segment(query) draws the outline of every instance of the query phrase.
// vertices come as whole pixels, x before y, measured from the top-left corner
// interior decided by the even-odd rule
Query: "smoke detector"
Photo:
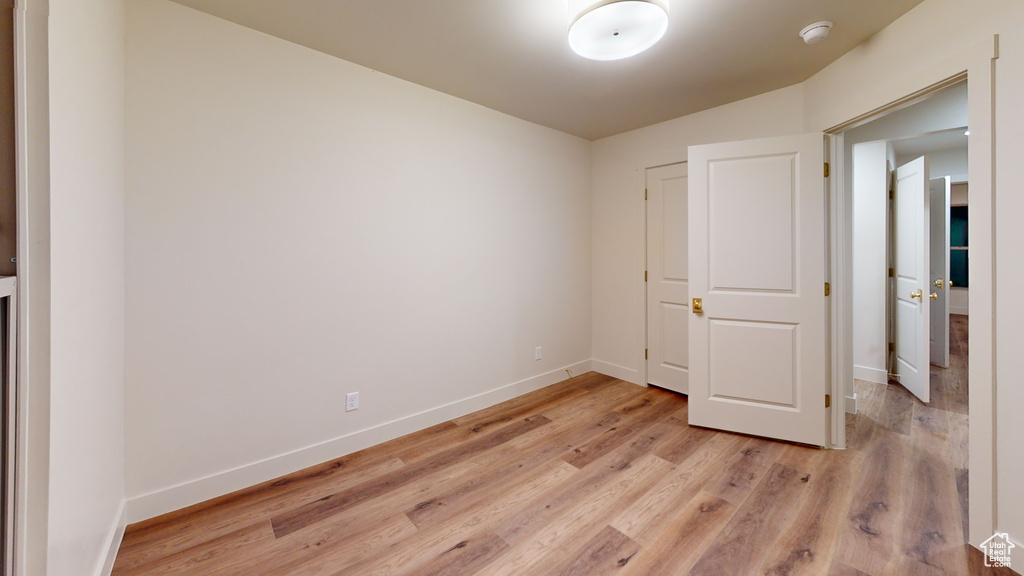
[[[816,43],[826,38],[828,35],[834,23],[830,21],[820,21],[805,27],[799,34],[806,44],[811,45]]]

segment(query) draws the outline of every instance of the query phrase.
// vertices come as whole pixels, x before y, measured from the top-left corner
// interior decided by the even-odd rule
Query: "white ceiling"
[[[179,3],[295,43],[527,120],[592,140],[707,109],[803,81],[904,14],[923,0],[671,0],[669,29],[664,39],[652,49],[631,59],[596,63],[576,56],[567,45],[567,0],[174,0]],[[807,47],[797,35],[804,26],[822,19],[836,22],[829,38]]]
[[[966,155],[969,137],[964,135],[966,127],[957,128],[915,137],[896,140],[892,142],[896,157],[915,157],[928,154],[951,151],[958,151]]]

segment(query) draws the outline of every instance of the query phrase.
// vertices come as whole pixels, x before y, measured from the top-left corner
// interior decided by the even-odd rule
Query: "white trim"
[[[845,412],[848,414],[857,414],[857,394],[855,393],[851,396],[847,396],[845,399]]]
[[[645,155],[643,161],[633,166],[637,183],[637,204],[641,227],[639,258],[641,274],[647,269],[647,205],[646,194],[638,193],[646,190],[647,183],[646,178],[648,169],[675,164],[688,163],[688,148],[682,149],[654,152]],[[647,282],[644,276],[637,274],[640,292],[639,305],[639,316],[641,320],[637,346],[638,369],[634,370],[610,364],[606,365],[616,373],[595,369],[595,371],[646,387],[648,379],[647,360],[648,336]],[[632,372],[631,376],[621,375]]]
[[[845,185],[845,134],[839,133],[827,138],[827,154],[830,170],[827,186],[827,210],[826,221],[829,247],[826,251],[828,280],[831,294],[828,303],[828,345],[831,350],[829,361],[830,390],[833,398],[843,398],[848,389],[852,394],[852,324],[852,297],[844,278],[852,278],[852,253],[838,248],[849,242],[852,247],[852,226],[848,226],[844,213],[848,206]],[[841,406],[835,401],[829,415],[829,421],[831,448],[846,449],[846,402]]]
[[[646,386],[646,384],[641,376],[641,371],[602,361],[593,358],[592,363],[592,370],[599,373],[626,381],[637,385]]]
[[[173,511],[248,487],[379,444],[386,441],[456,418],[568,379],[567,368],[577,375],[591,371],[592,360],[585,360],[558,369],[513,383],[467,398],[348,434],[313,445],[229,470],[127,499],[127,517],[129,524]]]
[[[637,276],[640,291],[639,306],[640,329],[638,345],[636,349],[638,369],[632,378],[628,378],[615,374],[606,374],[646,387],[648,380],[647,353],[648,344],[647,307],[647,281],[646,277],[647,263],[647,220],[646,177],[647,167],[636,167],[635,171],[637,182],[637,191],[636,195],[641,225],[641,234],[639,255],[640,272]],[[642,195],[639,191],[645,191]]]
[[[7,310],[6,349],[1,352],[7,355],[8,361],[6,373],[3,378],[6,384],[6,401],[3,407],[5,423],[3,452],[5,461],[3,482],[5,487],[1,504],[3,510],[5,531],[2,545],[7,552],[0,570],[4,574],[14,574],[14,553],[16,546],[18,469],[18,415],[19,399],[17,373],[17,323],[18,319],[17,280],[14,276],[0,278],[0,300],[8,297]]]
[[[995,415],[997,386],[995,334],[996,327],[995,242],[996,187],[995,178],[995,70],[994,60],[998,59],[998,36],[989,38],[961,57],[968,62],[968,123],[972,132],[968,162],[971,180],[968,192],[971,209],[969,215],[969,244],[972,248],[969,269],[972,284],[969,296],[969,306],[975,313],[969,324],[969,338],[972,348],[968,364],[970,405],[969,416],[969,463],[971,486],[969,497],[969,542],[976,544],[995,532],[998,524],[996,494],[996,419]]]
[[[14,573],[18,576],[45,574],[48,550],[49,486],[49,380],[50,268],[49,105],[48,0],[16,0],[14,13],[16,158],[18,316],[17,359],[18,401]]]
[[[853,366],[853,378],[880,384],[887,384],[888,379],[888,375],[886,370],[856,365]]]
[[[954,306],[950,306],[950,314],[961,315],[965,315],[965,316],[969,315],[969,307],[963,308]]]
[[[122,499],[118,512],[117,517],[110,531],[107,539],[108,543],[107,551],[95,573],[101,576],[110,576],[112,573],[117,554],[124,535],[127,524],[127,510],[126,501]]]

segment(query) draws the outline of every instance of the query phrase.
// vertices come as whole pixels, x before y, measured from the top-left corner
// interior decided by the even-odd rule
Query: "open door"
[[[950,208],[951,192],[950,177],[930,180],[930,262],[932,283],[931,289],[938,297],[931,302],[930,315],[930,362],[943,367],[949,367],[950,343],[949,339],[950,289]]]
[[[828,347],[826,277],[826,189],[824,181],[824,142],[821,133],[689,147],[689,244],[691,309],[690,322],[690,424],[822,446],[827,444]]]
[[[898,168],[894,193],[894,232],[896,314],[894,318],[895,336],[896,372],[902,385],[926,404],[930,401],[929,345],[930,333],[930,302],[938,296],[931,291],[929,252],[930,220],[929,216],[930,200],[927,157],[920,157]]]
[[[649,384],[688,395],[688,319],[689,315],[687,233],[687,164],[681,163],[647,169],[646,175],[647,199],[647,285],[648,347],[647,380]]]

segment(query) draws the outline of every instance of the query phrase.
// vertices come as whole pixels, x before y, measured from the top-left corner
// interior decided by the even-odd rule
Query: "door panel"
[[[754,404],[766,404],[797,408],[797,396],[791,383],[796,379],[795,360],[799,326],[790,324],[763,322],[742,322],[727,320],[710,320],[710,396],[715,399],[729,400]],[[762,361],[760,364],[735,362],[734,350],[757,350]]]
[[[684,394],[688,393],[689,364],[688,333],[689,311],[688,200],[687,164],[675,164],[647,170],[647,251],[648,383]]]
[[[930,401],[929,351],[930,323],[929,238],[930,222],[928,217],[930,201],[927,157],[921,157],[898,168],[895,190],[895,231],[896,314],[895,318],[896,368],[900,383],[923,402]]]
[[[711,216],[709,276],[712,290],[792,291],[795,254],[793,234],[794,186],[794,159],[791,155],[719,161],[709,165],[711,184],[717,193],[708,199]],[[750,190],[757,190],[757,194],[750,194]]]
[[[690,424],[818,445],[827,444],[827,416],[824,399],[828,386],[825,278],[827,246],[825,228],[824,144],[821,133],[690,147],[690,297],[702,299],[703,313],[690,315]]]
[[[950,258],[949,252],[950,240],[950,203],[951,189],[949,177],[930,180],[931,203],[930,210],[930,249],[931,284],[930,289],[938,298],[930,303],[930,357],[931,363],[944,367],[949,367],[949,324],[950,302],[949,298]]]

